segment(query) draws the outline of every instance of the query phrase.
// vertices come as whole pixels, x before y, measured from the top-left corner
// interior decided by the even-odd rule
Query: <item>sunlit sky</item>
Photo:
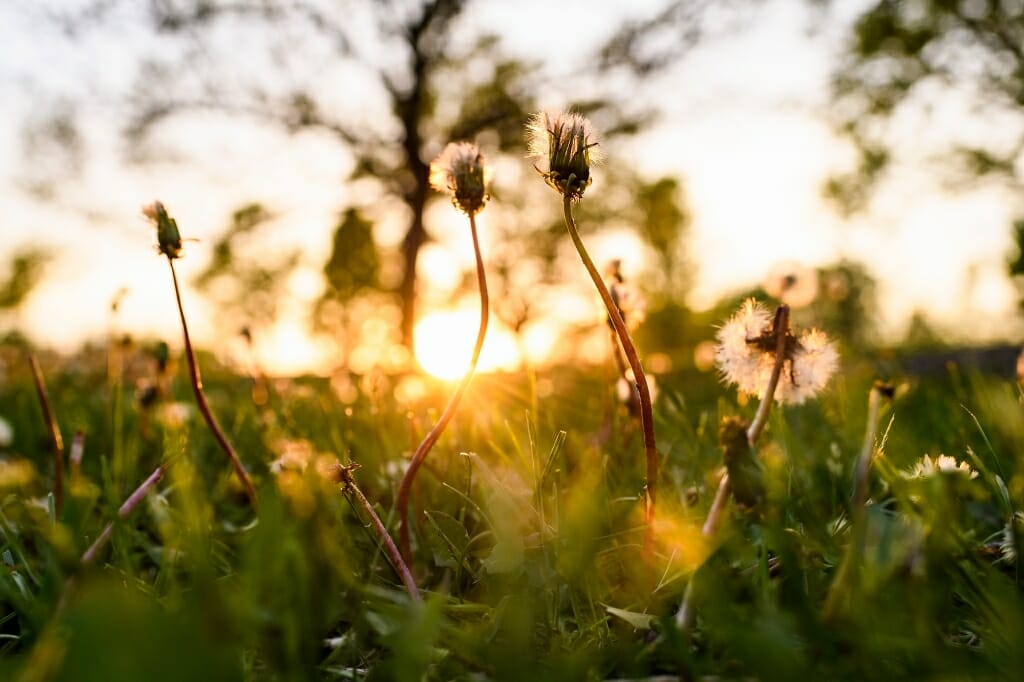
[[[724,294],[758,283],[779,260],[825,265],[843,256],[864,261],[880,282],[882,327],[890,339],[900,336],[912,311],[924,309],[939,327],[985,339],[1007,338],[1018,331],[1014,291],[1003,270],[1011,247],[1009,226],[1021,203],[997,187],[948,188],[933,157],[951,132],[986,128],[970,112],[969,102],[952,95],[928,115],[910,113],[898,125],[906,134],[898,149],[902,161],[865,213],[844,222],[820,196],[824,177],[851,164],[852,152],[829,128],[827,79],[841,46],[844,27],[863,2],[841,3],[822,26],[808,2],[775,0],[749,11],[739,31],[700,46],[679,64],[622,97],[653,98],[662,113],[659,123],[636,140],[609,148],[610,164],[621,154],[648,175],[673,174],[682,178],[694,217],[689,246],[697,268],[690,304],[704,308]],[[322,370],[330,360],[328,346],[305,335],[306,307],[320,292],[319,270],[328,251],[335,215],[353,198],[343,184],[351,161],[315,133],[292,136],[248,122],[226,123],[214,116],[185,116],[160,127],[160,143],[169,156],[144,165],[126,163],[121,154],[116,99],[133,81],[138,56],[147,50],[146,33],[95,31],[73,44],[45,19],[43,10],[29,1],[0,4],[0,150],[1,260],[27,244],[51,246],[58,255],[26,308],[0,326],[19,326],[41,343],[64,349],[115,330],[179,338],[167,265],[154,255],[151,235],[138,206],[160,197],[189,235],[198,238],[179,265],[186,281],[205,266],[211,243],[239,204],[259,199],[278,216],[264,246],[269,253],[299,244],[305,252],[304,263],[289,283],[290,299],[278,327],[262,335],[260,355],[270,371]],[[507,50],[545,64],[543,104],[555,108],[579,93],[567,75],[626,18],[657,9],[659,1],[474,2],[466,26],[500,34]],[[80,172],[62,175],[54,199],[43,203],[23,190],[28,167],[20,138],[39,101],[89,98],[83,110],[88,152]],[[423,273],[428,289],[423,316],[454,306],[474,320],[474,301],[450,301],[458,271],[472,267],[472,251],[432,210],[430,230],[439,241],[424,252]],[[596,261],[627,254],[627,270],[639,271],[640,250],[632,236],[612,233],[591,240]],[[188,291],[187,305],[199,343],[211,344],[221,338],[213,308]],[[109,314],[109,301],[122,286],[129,290],[116,321]],[[539,357],[555,335],[550,331],[531,336]],[[379,98],[367,86],[364,116],[371,116]],[[396,239],[384,226],[378,236],[384,246]],[[575,289],[586,291],[581,268]],[[358,93],[362,85],[357,79],[346,84]],[[498,333],[494,343],[513,343]]]

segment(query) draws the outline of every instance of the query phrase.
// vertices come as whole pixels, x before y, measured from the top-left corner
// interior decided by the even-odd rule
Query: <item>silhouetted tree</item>
[[[936,108],[953,96],[967,101],[976,113],[998,123],[986,131],[988,137],[953,135],[946,153],[970,177],[998,177],[1019,188],[1022,182],[1024,151],[1024,10],[1019,3],[988,0],[965,2],[950,0],[925,0],[918,2],[874,0],[854,22],[845,56],[833,77],[834,109],[840,126],[860,151],[860,160],[853,172],[830,179],[825,191],[845,212],[859,209],[870,199],[872,186],[882,178],[893,159],[893,126],[908,107]]]

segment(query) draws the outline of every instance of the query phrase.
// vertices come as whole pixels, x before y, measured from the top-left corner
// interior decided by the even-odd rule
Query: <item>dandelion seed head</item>
[[[954,457],[941,454],[933,459],[926,454],[918,461],[910,471],[903,473],[904,478],[911,479],[927,478],[940,474],[954,474],[965,475],[970,479],[976,478],[979,474],[966,462],[959,462]]]
[[[476,145],[466,142],[454,142],[448,144],[442,152],[430,165],[430,184],[435,190],[451,194],[453,203],[458,209],[471,216],[482,210],[488,198],[487,187],[490,181],[491,171],[484,157]]]
[[[799,346],[793,357],[791,372],[783,377],[777,390],[781,395],[779,399],[784,403],[801,404],[818,393],[825,387],[837,368],[838,364],[838,351],[825,333],[816,329],[812,329],[799,336]]]
[[[799,308],[809,305],[817,298],[819,287],[818,275],[816,269],[792,263],[783,263],[772,269],[762,286],[768,295],[793,308]]]
[[[603,161],[603,153],[598,145],[598,137],[590,121],[580,114],[572,112],[555,113],[539,112],[530,117],[526,127],[528,155],[537,159],[535,166],[550,187],[572,200],[579,200],[591,182],[590,167]]]
[[[768,338],[772,335],[773,316],[765,307],[753,299],[747,299],[741,306],[740,310],[721,327],[716,335],[715,362],[725,382],[735,384],[740,392],[763,399],[774,367],[777,342]],[[773,398],[783,403],[800,404],[824,389],[838,365],[838,352],[825,333],[812,328],[798,338],[790,336],[787,355]]]
[[[715,361],[725,382],[736,384],[741,392],[753,394],[757,392],[759,379],[762,373],[761,366],[762,354],[750,346],[747,340],[759,337],[768,331],[772,318],[768,310],[754,299],[747,299],[741,306],[740,310],[721,327],[716,335],[718,343],[715,350]]]

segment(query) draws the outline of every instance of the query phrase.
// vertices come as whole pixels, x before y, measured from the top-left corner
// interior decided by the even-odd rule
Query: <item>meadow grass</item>
[[[717,428],[724,416],[752,417],[758,401],[743,404],[711,374],[685,370],[661,376],[654,416],[659,435],[660,485],[653,560],[645,552],[643,434],[597,368],[557,368],[543,371],[544,396],[530,392],[535,383],[522,374],[478,375],[410,495],[413,566],[424,602],[411,601],[364,513],[327,472],[338,463],[359,463],[352,475],[392,534],[397,528],[394,499],[409,456],[445,404],[451,386],[438,382],[415,404],[399,404],[392,388],[402,377],[358,376],[355,402],[343,403],[325,379],[271,380],[265,399],[252,400],[252,382],[202,355],[208,399],[259,490],[259,516],[198,413],[168,407],[192,398],[183,360],[171,370],[165,394],[146,407],[139,403],[136,382],[153,374],[149,347],[112,347],[116,373],[104,348],[66,358],[42,356],[52,407],[63,434],[84,433],[81,472],[69,474],[59,515],[53,497],[53,456],[23,346],[0,345],[7,380],[0,386],[0,412],[16,429],[0,463],[0,678],[33,680],[624,679],[664,675],[695,679],[1023,679],[1024,605],[1018,559],[1024,522],[1024,479],[1019,462],[1024,440],[1020,390],[1012,380],[958,373],[907,382],[880,418],[879,447],[871,472],[857,581],[835,584],[852,542],[854,471],[862,445],[875,367],[847,357],[844,372],[818,399],[801,406],[776,406],[758,446],[765,486],[759,504],[729,508],[721,534],[709,540],[700,533],[723,468]],[[79,560],[128,495],[162,462],[168,473],[132,515],[114,525],[111,542],[88,567]],[[906,474],[925,453],[955,455],[978,473],[911,477]],[[691,632],[682,632],[673,618],[691,581],[697,620]]]

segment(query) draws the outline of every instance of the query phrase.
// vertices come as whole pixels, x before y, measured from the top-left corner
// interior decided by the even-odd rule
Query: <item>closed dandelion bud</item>
[[[596,134],[589,120],[576,113],[566,113],[552,114],[542,112],[532,115],[527,127],[528,156],[537,158],[536,169],[544,178],[548,185],[569,199],[579,200],[591,182],[590,166],[600,162],[601,157]]]
[[[747,434],[748,424],[738,417],[724,417],[719,429],[719,440],[722,447],[724,460],[728,472],[731,491],[738,504],[750,508],[755,507],[764,497],[765,493],[763,465],[753,451],[749,443]]]
[[[157,201],[142,208],[142,213],[156,225],[157,231],[158,250],[162,254],[171,259],[181,258],[182,240],[175,220],[169,216],[161,202]]]
[[[488,198],[487,188],[490,178],[490,169],[476,145],[466,142],[457,142],[448,144],[440,155],[430,165],[430,183],[435,190],[451,194],[453,203],[458,209],[471,216],[482,210]]]

